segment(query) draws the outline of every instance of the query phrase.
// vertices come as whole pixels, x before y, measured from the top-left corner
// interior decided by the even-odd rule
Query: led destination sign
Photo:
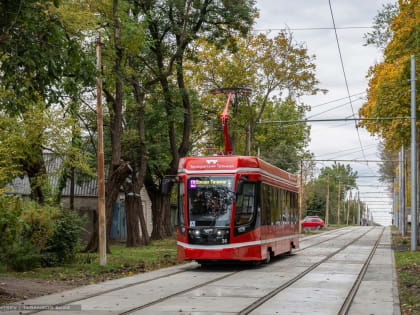
[[[189,181],[189,188],[191,189],[195,189],[199,187],[214,186],[223,186],[229,188],[231,188],[232,184],[232,179],[224,178],[219,178],[221,179],[215,178],[191,178]]]

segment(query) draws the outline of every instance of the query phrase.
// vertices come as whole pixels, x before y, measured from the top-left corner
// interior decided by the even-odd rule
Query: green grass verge
[[[420,314],[420,252],[400,251],[395,251],[395,256],[397,268],[399,284],[399,291],[402,309],[404,314]]]
[[[150,245],[133,248],[127,248],[122,245],[115,245],[111,246],[111,254],[107,254],[107,266],[102,268],[99,264],[99,255],[96,253],[79,253],[75,262],[71,264],[64,265],[59,267],[37,268],[26,272],[17,272],[6,270],[4,266],[0,268],[0,276],[10,276],[28,278],[52,279],[73,282],[83,284],[92,283],[129,276],[135,274],[153,270],[182,263],[176,259],[176,239],[165,239],[167,240],[153,241]]]
[[[396,268],[398,276],[398,283],[401,308],[402,314],[420,314],[420,251],[412,252],[410,250],[410,236],[402,237],[400,233],[397,230],[393,229],[393,245],[396,263]]]

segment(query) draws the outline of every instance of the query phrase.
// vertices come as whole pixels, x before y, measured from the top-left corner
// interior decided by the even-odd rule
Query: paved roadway
[[[375,227],[349,227],[308,237],[301,240],[301,248],[289,256],[280,256],[267,265],[251,266],[222,266],[206,269],[195,263],[191,263],[79,288],[73,290],[20,302],[26,305],[44,304],[61,305],[80,305],[82,311],[49,312],[40,312],[36,314],[166,314],[204,314],[344,314],[361,315],[365,314],[390,315],[400,315],[398,293],[396,287],[394,257],[391,247],[391,236],[389,228]],[[19,312],[8,312],[5,314],[19,314]]]

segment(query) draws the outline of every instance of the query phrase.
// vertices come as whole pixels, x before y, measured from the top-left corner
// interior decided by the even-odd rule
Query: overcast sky
[[[296,41],[305,43],[308,49],[308,53],[316,55],[317,77],[320,82],[320,88],[329,90],[326,95],[309,96],[303,99],[305,103],[314,107],[307,117],[319,114],[315,118],[344,118],[352,115],[350,103],[326,113],[321,112],[346,103],[347,99],[316,107],[316,105],[347,97],[347,92],[337,46],[334,30],[294,30],[293,34]],[[358,128],[365,155],[361,151],[360,145],[354,122],[335,122],[312,123],[310,150],[319,159],[379,159],[377,147],[379,139],[371,136],[364,129]],[[260,12],[260,16],[254,29],[264,30],[271,29],[270,35],[275,35],[275,30],[286,26],[292,29],[305,28],[332,27],[332,20],[328,0],[297,0],[293,1],[279,0],[257,0],[257,6]],[[363,35],[370,29],[348,29],[337,31],[341,48],[350,94],[358,94],[352,97],[354,110],[358,117],[358,109],[362,106],[368,84],[366,77],[369,67],[381,60],[381,53],[374,47],[364,45]],[[382,0],[331,0],[335,21],[337,27],[358,27],[371,26],[373,19],[383,4],[393,2]],[[383,199],[388,195],[369,192],[380,192],[385,190],[378,187],[360,186],[361,198],[370,204],[376,222],[386,225],[391,224],[391,216],[388,212],[392,209],[391,199]],[[362,176],[377,176],[378,163],[351,163],[352,167]],[[359,185],[380,185],[378,178],[370,177],[361,177],[357,180]],[[318,168],[332,164],[329,162],[317,163]]]

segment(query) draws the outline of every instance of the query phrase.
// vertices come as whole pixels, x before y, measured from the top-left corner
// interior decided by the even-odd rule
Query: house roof
[[[56,190],[60,174],[60,168],[62,161],[62,159],[51,154],[44,153],[44,158],[49,182],[53,190]],[[94,178],[80,184],[75,183],[75,196],[84,197],[97,197],[97,178]],[[23,195],[30,195],[30,185],[28,176],[24,174],[24,177],[18,177],[13,180],[10,184],[6,185],[10,190],[11,194],[12,193]],[[66,183],[66,187],[62,190],[62,196],[70,196],[70,190],[71,182],[69,178]]]

